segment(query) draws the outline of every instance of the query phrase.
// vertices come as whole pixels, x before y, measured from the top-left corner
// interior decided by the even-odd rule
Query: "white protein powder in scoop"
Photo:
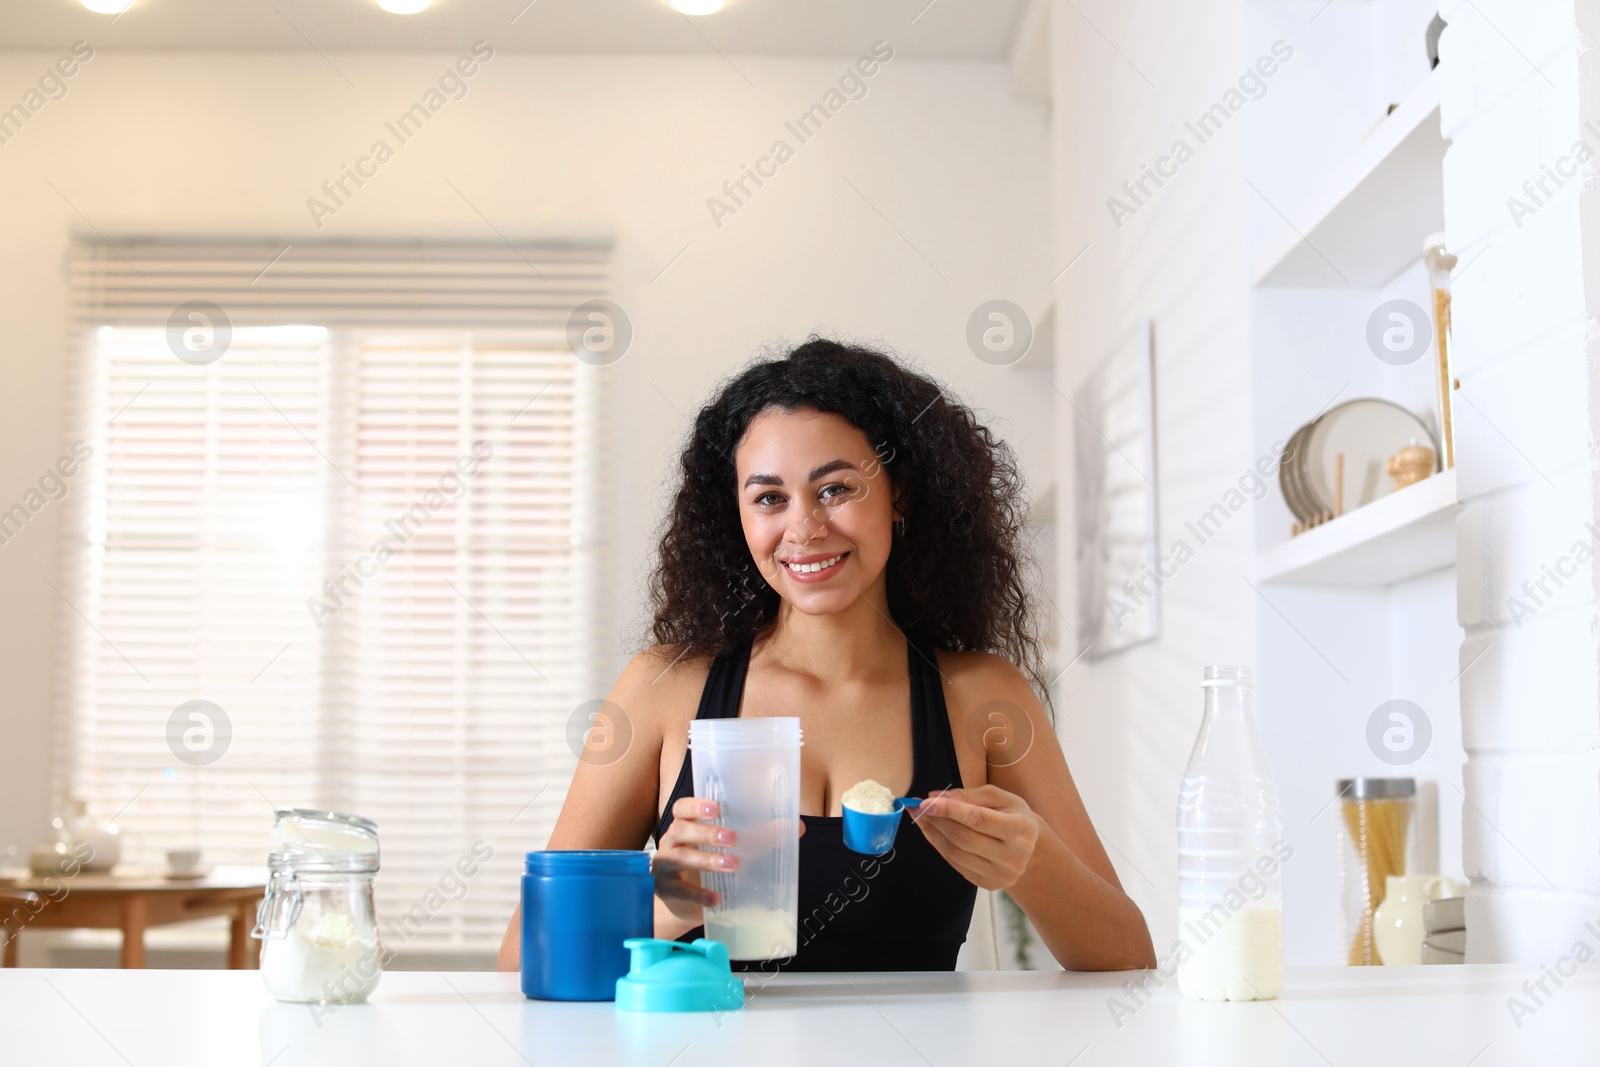
[[[841,799],[842,805],[867,814],[893,814],[895,797],[892,791],[870,778],[859,782],[845,791]]]

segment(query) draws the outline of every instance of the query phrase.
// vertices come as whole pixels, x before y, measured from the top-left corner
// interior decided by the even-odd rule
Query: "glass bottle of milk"
[[[1282,838],[1277,790],[1257,729],[1253,671],[1243,667],[1206,667],[1203,680],[1204,716],[1182,783],[1178,808],[1179,943],[1176,954],[1179,989],[1186,995],[1203,1000],[1273,999],[1283,987],[1281,866],[1293,853]]]

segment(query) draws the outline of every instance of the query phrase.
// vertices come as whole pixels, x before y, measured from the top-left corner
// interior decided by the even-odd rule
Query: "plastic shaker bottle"
[[[1256,718],[1254,677],[1249,667],[1206,667],[1202,686],[1205,696],[1203,721],[1181,785],[1178,812],[1179,949],[1177,975],[1180,991],[1201,1000],[1274,999],[1283,987],[1281,863],[1293,853],[1283,841],[1277,789],[1260,740]]]
[[[759,960],[792,956],[797,952],[800,752],[802,739],[799,719],[792,716],[693,720],[689,733],[695,796],[717,802],[716,824],[734,830],[738,838],[731,850],[740,860],[737,871],[703,873],[703,884],[719,894],[719,904],[705,910],[705,937],[725,944],[732,960]]]

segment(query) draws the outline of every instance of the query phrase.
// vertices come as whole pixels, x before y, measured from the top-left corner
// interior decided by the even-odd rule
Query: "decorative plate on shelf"
[[[1375,398],[1360,398],[1334,407],[1311,424],[1297,454],[1293,479],[1313,511],[1348,512],[1389,494],[1393,487],[1385,466],[1390,457],[1414,441],[1438,450],[1432,434],[1415,414],[1395,403]],[[1337,456],[1344,455],[1343,501],[1336,500]]]
[[[1299,477],[1299,460],[1303,450],[1305,440],[1315,423],[1309,423],[1299,429],[1291,436],[1281,457],[1279,479],[1286,503],[1293,515],[1302,523],[1310,521],[1314,511],[1308,501]]]

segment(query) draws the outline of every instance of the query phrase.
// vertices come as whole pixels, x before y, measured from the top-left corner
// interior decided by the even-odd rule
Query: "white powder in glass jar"
[[[350,916],[331,911],[310,924],[296,922],[282,938],[266,938],[262,947],[260,967],[267,988],[279,1001],[298,1002],[352,1003],[365,1001],[378,984],[381,972],[376,939],[359,937]]]

